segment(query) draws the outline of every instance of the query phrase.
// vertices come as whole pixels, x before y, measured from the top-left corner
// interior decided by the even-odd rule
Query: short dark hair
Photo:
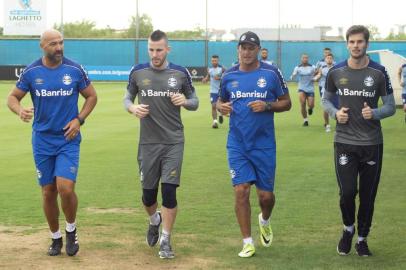
[[[262,48],[261,51],[267,51],[268,53],[268,49],[266,48]]]
[[[218,59],[220,57],[217,55],[212,55],[212,58],[214,58]]]
[[[327,57],[328,56],[334,57],[335,56],[331,53],[329,53],[325,56]]]
[[[331,48],[327,47],[323,49],[326,50],[331,51]]]
[[[165,39],[166,43],[168,41],[168,37],[167,37],[166,33],[160,30],[156,30],[152,32],[149,38],[152,41],[158,41],[164,39]]]
[[[362,25],[353,25],[347,30],[346,35],[346,40],[348,43],[349,36],[352,35],[362,33],[367,43],[369,42],[370,33],[367,27],[366,27]]]

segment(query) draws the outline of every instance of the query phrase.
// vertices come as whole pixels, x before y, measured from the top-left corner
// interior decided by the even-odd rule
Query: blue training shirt
[[[316,69],[315,66],[309,64],[307,65],[300,64],[300,65],[295,67],[292,76],[292,78],[297,77],[298,81],[298,90],[300,90],[304,91],[308,93],[313,93],[314,91],[314,87],[313,78],[315,74]]]
[[[318,70],[326,66],[328,64],[325,61],[325,59],[320,59],[316,64],[315,68],[317,69],[315,70]],[[319,81],[319,86],[324,88],[325,82],[325,77],[324,75],[324,80],[322,80],[323,78],[323,74],[321,78]],[[333,61],[332,65],[333,67],[336,63],[337,62]]]
[[[218,67],[214,67],[212,66],[208,68],[208,72],[210,77],[210,93],[217,94],[219,91],[220,83],[220,79],[223,73],[223,67],[220,65],[216,66]],[[217,78],[219,79],[216,79]]]
[[[317,62],[315,66],[317,70],[321,68],[322,66],[326,64],[325,61],[325,59],[323,58],[321,59]]]
[[[63,128],[72,120],[78,116],[78,93],[83,90],[91,84],[84,69],[78,64],[64,57],[61,65],[55,68],[49,68],[43,65],[41,58],[25,68],[16,84],[17,88],[26,92],[30,92],[31,97],[34,107],[34,112],[33,131],[55,134],[64,134]]]
[[[239,64],[231,68],[225,72],[222,78],[219,95],[222,101],[232,103],[232,111],[230,117],[230,125],[227,144],[227,147],[236,148],[243,148],[244,150],[270,148],[275,148],[274,119],[274,112],[270,111],[260,112],[253,112],[247,104],[252,101],[259,100],[270,102],[276,101],[279,97],[288,93],[288,88],[279,69],[275,66],[260,62],[260,68],[249,72],[239,71]]]
[[[333,66],[334,65],[328,66],[327,64],[323,64],[320,68],[321,72],[321,76],[319,82],[319,86],[323,87],[322,88],[323,93],[325,89],[326,78],[328,73],[328,72]]]

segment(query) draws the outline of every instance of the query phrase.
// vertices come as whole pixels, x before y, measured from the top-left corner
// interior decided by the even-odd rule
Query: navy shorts
[[[228,159],[231,177],[233,186],[240,184],[247,183],[255,184],[258,189],[266,191],[273,192],[274,186],[276,163],[276,148],[264,149],[255,149],[246,151],[236,148],[227,148]]]
[[[402,101],[405,106],[406,103],[406,94],[402,94]]]
[[[71,141],[67,141],[63,135],[46,134],[33,131],[32,136],[32,140],[33,154],[37,173],[37,177],[39,185],[43,186],[54,183],[57,177],[62,177],[70,180],[76,182],[79,164],[80,144],[81,138],[80,134]]]
[[[305,94],[307,98],[308,97],[314,97],[314,95],[315,97],[314,92],[307,92],[303,90],[300,90],[299,88],[298,92],[301,92]]]

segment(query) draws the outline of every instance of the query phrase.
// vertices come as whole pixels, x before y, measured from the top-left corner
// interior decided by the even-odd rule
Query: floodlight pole
[[[136,0],[136,38],[135,43],[136,47],[135,56],[135,63],[138,64],[139,62],[139,8],[138,4],[139,2],[140,1]]]
[[[205,66],[207,69],[208,65],[208,0],[205,1],[206,6],[205,11]]]
[[[351,25],[354,25],[354,0],[351,0]]]
[[[63,19],[64,11],[64,2],[65,1],[61,0],[61,9],[60,13],[61,11],[60,17],[61,15],[60,27],[61,33],[63,36],[64,30],[64,17]]]
[[[280,8],[281,2],[282,1],[278,0],[278,23],[277,40],[277,65],[279,69],[282,69],[281,53],[282,48],[281,47],[281,32],[280,15],[281,11]]]

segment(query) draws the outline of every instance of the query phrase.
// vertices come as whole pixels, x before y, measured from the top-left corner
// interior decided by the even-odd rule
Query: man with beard
[[[218,98],[218,94],[219,90],[221,77],[225,70],[223,66],[219,64],[219,56],[214,54],[211,58],[211,62],[212,66],[208,68],[207,73],[207,75],[203,78],[202,82],[205,83],[209,80],[210,80],[210,98],[212,118],[213,122],[212,123],[212,128],[217,129],[218,127],[218,122],[221,124],[223,123],[223,115],[220,114],[219,118],[219,122],[218,120],[217,122],[217,116],[216,103]]]
[[[260,61],[261,61],[270,65],[273,65],[273,61],[269,60],[268,59],[268,49],[264,48],[262,48],[261,51],[261,57]]]
[[[175,222],[177,211],[177,202],[176,191],[180,183],[181,168],[183,159],[184,143],[184,135],[180,112],[182,107],[188,110],[198,110],[198,99],[195,92],[190,75],[186,68],[167,62],[167,55],[170,51],[167,35],[159,30],[155,30],[148,39],[148,51],[150,62],[134,66],[130,73],[124,103],[126,110],[140,120],[140,135],[138,151],[138,159],[142,190],[142,201],[149,218],[149,224],[146,236],[146,243],[153,248],[160,238],[159,256],[163,259],[171,259],[175,256],[170,243],[170,236]],[[157,201],[159,182],[161,182],[162,203],[161,212],[157,210],[158,206]],[[162,235],[158,229],[163,222]],[[134,100],[138,95],[138,104],[134,104]]]
[[[58,222],[59,210],[57,199],[59,193],[61,201],[61,206],[66,219],[66,255],[73,256],[78,252],[79,248],[76,225],[76,215],[78,204],[78,200],[74,190],[78,171],[81,136],[80,128],[97,103],[97,98],[95,90],[82,67],[78,64],[63,56],[64,42],[62,34],[55,30],[47,30],[41,35],[40,46],[45,55],[25,68],[15,87],[9,95],[7,103],[10,110],[17,114],[25,122],[29,122],[33,118],[32,146],[39,184],[42,188],[43,208],[51,232],[52,242],[47,255],[54,256],[61,254],[62,244],[62,235],[60,231]],[[22,99],[29,91],[34,107],[25,108],[19,103]],[[78,109],[78,100],[79,94],[84,97],[85,101],[79,113]]]
[[[316,70],[314,66],[309,63],[309,56],[304,53],[301,57],[301,64],[295,67],[293,72],[290,78],[292,81],[296,76],[298,81],[298,86],[299,100],[301,107],[301,112],[303,119],[303,126],[306,127],[310,124],[309,123],[307,116],[312,115],[314,106],[314,77]],[[308,111],[306,113],[306,102],[308,107]]]

